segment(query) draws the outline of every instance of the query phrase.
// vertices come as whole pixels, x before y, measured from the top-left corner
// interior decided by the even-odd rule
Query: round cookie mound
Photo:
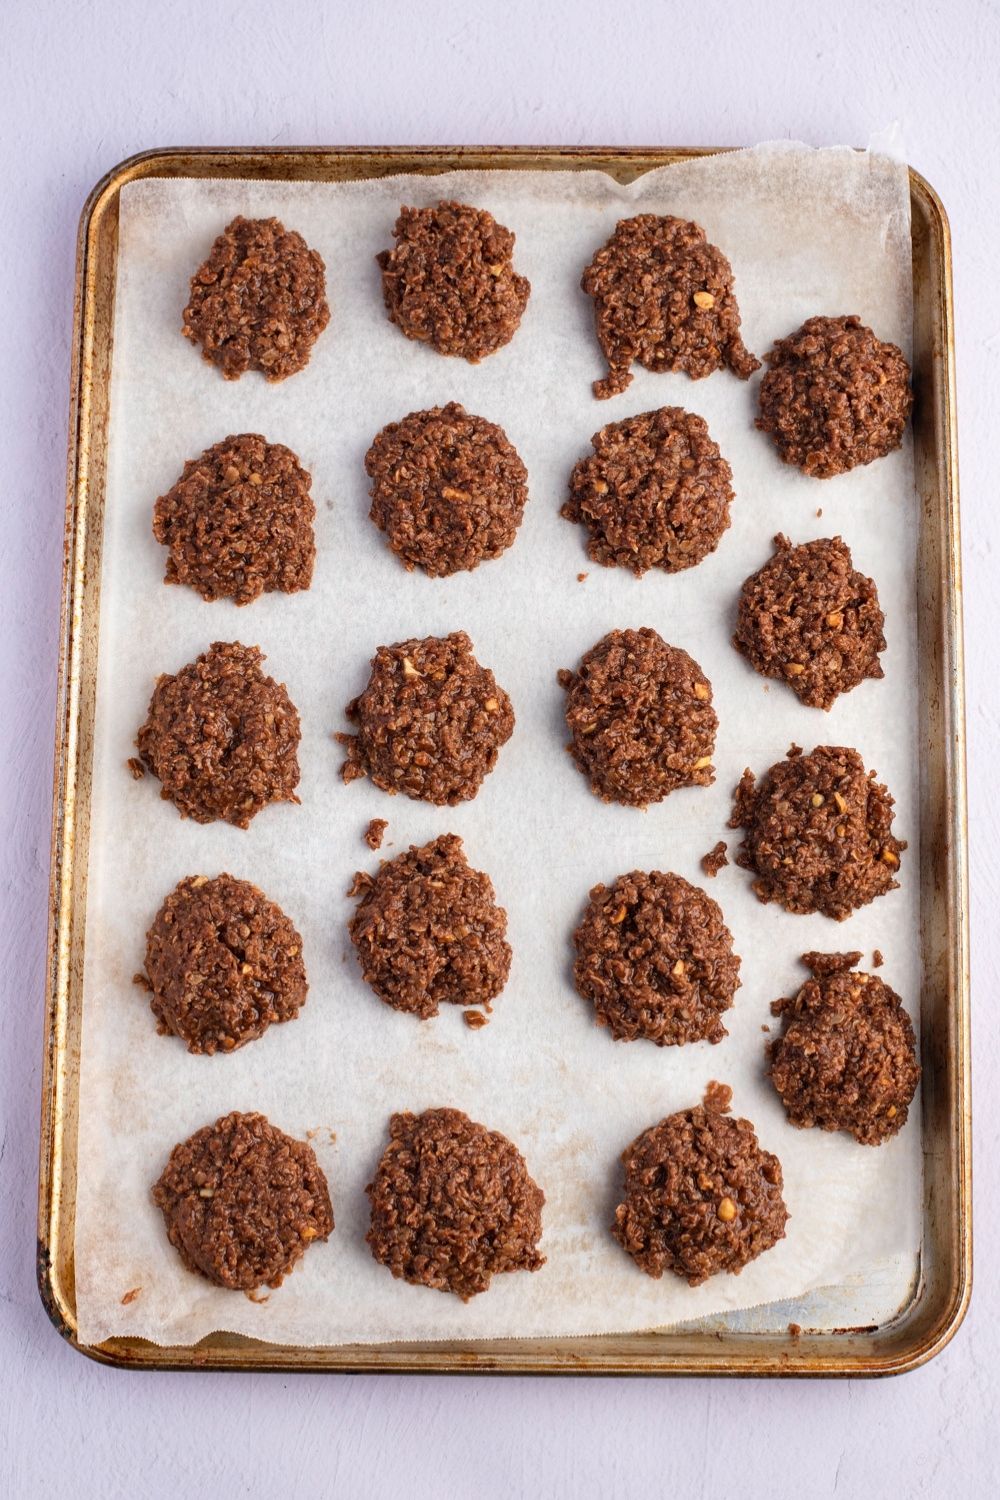
[[[514,542],[527,498],[527,470],[502,428],[453,403],[410,414],[400,422],[389,424],[377,435],[365,458],[365,469],[372,482],[370,519],[387,535],[389,547],[410,570],[417,566],[433,578],[475,568],[481,561],[498,557]]]
[[[394,1008],[426,1019],[437,1014],[441,1003],[490,1008],[491,1001],[502,991],[509,973],[512,951],[505,939],[507,915],[497,903],[490,877],[468,866],[460,838],[449,833],[422,847],[415,846],[384,864],[374,877],[358,872],[351,894],[362,898],[348,927],[366,980],[381,1000]]]
[[[174,675],[161,675],[153,692],[146,720],[135,739],[141,761],[162,782],[161,797],[172,801],[180,813],[202,824],[221,819],[242,828],[268,803],[298,800],[294,792],[300,777],[297,755],[300,733],[299,716],[284,687],[260,670],[264,657],[258,647],[219,642]]]
[[[786,681],[804,704],[828,710],[840,694],[851,690],[867,678],[883,678],[879,654],[885,648],[884,619],[874,581],[853,568],[851,553],[840,537],[820,539],[794,547],[783,534],[775,536],[775,555],[742,584],[734,646],[762,676]]]
[[[465,631],[438,638],[414,639],[377,649],[366,690],[346,707],[347,717],[359,726],[357,735],[337,735],[348,753],[341,775],[346,783],[366,774],[380,789],[443,806],[474,798],[513,730],[514,718],[509,696],[498,686],[492,672],[478,664]]]
[[[766,357],[769,367],[760,385],[758,428],[771,435],[783,461],[816,478],[832,477],[879,458],[899,447],[912,405],[909,364],[895,344],[881,342],[857,316],[810,318],[790,337],[778,341]]]
[[[892,837],[893,799],[866,769],[856,749],[820,745],[807,755],[794,745],[786,759],[773,765],[758,784],[748,769],[736,790],[730,827],[744,829],[744,838],[736,854],[736,864],[757,874],[752,887],[761,903],[777,902],[791,913],[820,912],[839,921],[899,885],[895,878],[906,843]]]
[[[583,524],[590,535],[586,552],[595,563],[628,568],[638,576],[657,566],[670,574],[694,566],[715,549],[730,523],[729,505],[734,497],[731,470],[701,417],[672,406],[604,426],[592,439],[595,453],[575,465],[570,483],[570,497],[560,511],[565,519]]]
[[[529,1175],[521,1152],[503,1135],[474,1122],[460,1110],[437,1107],[417,1115],[406,1113],[391,1116],[390,1141],[366,1190],[371,1201],[371,1225],[366,1237],[374,1258],[400,1280],[456,1294],[465,1302],[489,1288],[493,1275],[503,1272],[540,1269],[546,1258],[537,1251],[544,1195]]]
[[[515,235],[485,211],[449,200],[427,208],[402,207],[394,228],[395,247],[375,257],[382,271],[383,295],[388,317],[408,338],[429,343],[441,354],[460,356],[474,364],[508,343],[516,332],[530,294],[530,282],[512,269]]]
[[[736,1273],[783,1238],[788,1215],[782,1196],[782,1172],[778,1158],[760,1148],[752,1124],[701,1105],[669,1116],[640,1135],[621,1156],[625,1171],[625,1201],[617,1208],[612,1234],[643,1271],[658,1280],[667,1270],[696,1286],[719,1272]]]
[[[616,1040],[629,1041],[644,1037],[662,1047],[704,1040],[716,1043],[727,1034],[720,1015],[731,1007],[739,979],[740,958],[733,953],[732,936],[714,899],[676,874],[634,871],[618,878],[610,888],[600,884],[593,888],[585,914],[575,933],[574,981],[579,994],[594,1005],[598,1025],[605,1026]]]
[[[860,952],[828,955],[807,952],[802,959],[814,973],[794,998],[777,1002],[771,1010],[785,1017],[784,1033],[769,1046],[770,1077],[793,1126],[847,1131],[861,1144],[878,1145],[896,1134],[905,1123],[920,1076],[913,1025],[898,996],[880,977],[852,971],[861,958]]]
[[[201,875],[182,880],[166,899],[147,934],[145,981],[152,993],[151,1008],[159,1023],[158,1031],[182,1038],[191,1053],[229,1052],[262,1035],[271,1023],[295,1019],[308,991],[300,935],[284,912],[253,884],[224,873],[213,880]]]
[[[562,670],[557,678],[567,692],[566,718],[571,734],[570,753],[600,799],[640,808],[659,801],[680,786],[709,785],[714,779],[712,758],[718,721],[712,705],[711,685],[695,661],[682,649],[666,644],[654,629],[611,631],[584,655],[577,673]]]
[[[167,493],[156,500],[152,529],[157,540],[169,548],[164,582],[191,586],[207,601],[230,597],[238,605],[248,604],[265,591],[295,592],[310,587],[316,551],[313,532],[315,509],[310,493],[311,477],[288,447],[269,443],[259,434],[232,435],[186,463],[180,478]]]
[[[237,379],[249,369],[261,371],[269,382],[277,382],[306,367],[315,341],[329,323],[330,311],[326,298],[324,261],[296,231],[287,231],[277,218],[250,220],[238,215],[215,241],[209,256],[191,279],[189,303],[183,314],[183,335],[202,346],[203,358],[216,365],[227,379]]]
[[[619,221],[614,233],[582,275],[581,288],[594,299],[597,336],[609,368],[608,376],[593,384],[594,395],[601,399],[623,392],[632,381],[631,364],[636,361],[653,372],[681,371],[698,380],[725,366],[746,380],[761,364],[743,345],[730,263],[718,248],[707,241],[704,231],[695,223],[672,217],[644,214]]]
[[[335,1226],[327,1183],[311,1147],[280,1132],[262,1114],[233,1112],[200,1130],[173,1149],[165,1170],[153,1189],[153,1200],[162,1212],[169,1237],[186,1267],[225,1289],[249,1291],[263,1286],[278,1287],[312,1241],[327,1239]]]

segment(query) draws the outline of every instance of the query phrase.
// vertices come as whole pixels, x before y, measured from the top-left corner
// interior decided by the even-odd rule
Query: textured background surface
[[[673,1492],[685,1498],[737,1487],[745,1495],[949,1496],[1000,1481],[994,1433],[998,1403],[995,1328],[1000,1309],[991,1209],[1000,1189],[1000,1108],[992,1094],[1000,1047],[988,1010],[998,978],[998,803],[992,783],[1000,708],[995,652],[996,487],[993,430],[1000,338],[995,246],[1000,155],[1000,9],[991,3],[804,6],[800,3],[617,3],[612,22],[595,0],[509,0],[503,7],[421,0],[406,4],[248,0],[140,5],[102,0],[7,0],[0,25],[0,149],[4,181],[3,360],[0,366],[0,782],[0,970],[5,978],[0,1033],[0,1494],[20,1497],[214,1494],[613,1497]],[[553,1382],[125,1375],[76,1357],[49,1328],[34,1291],[32,1254],[53,709],[74,240],[78,211],[93,181],[131,151],[170,144],[528,143],[743,144],[774,137],[861,142],[897,119],[911,160],[942,194],[955,234],[970,736],[978,1228],[977,1287],[970,1316],[951,1347],[922,1372],[884,1383]]]

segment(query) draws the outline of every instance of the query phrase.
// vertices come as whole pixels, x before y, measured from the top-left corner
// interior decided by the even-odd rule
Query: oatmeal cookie
[[[782,461],[816,478],[829,478],[876,460],[899,447],[912,406],[909,365],[898,346],[883,342],[857,316],[809,318],[796,332],[776,343],[766,357],[769,367],[760,385],[758,429],[771,435]]]
[[[207,602],[230,597],[238,605],[248,604],[266,591],[292,592],[310,588],[316,551],[313,530],[315,506],[310,495],[311,477],[288,447],[269,443],[259,434],[232,435],[186,463],[179,480],[155,502],[153,528],[155,539],[169,549],[164,582],[192,586]]]
[[[395,246],[375,257],[382,271],[383,296],[388,317],[408,338],[427,342],[441,354],[459,356],[475,364],[508,343],[516,332],[530,294],[530,281],[514,272],[512,261],[515,235],[485,211],[451,200],[426,208],[402,207],[394,228]]]
[[[735,863],[757,874],[752,887],[761,903],[777,902],[791,913],[820,912],[839,921],[899,885],[895,878],[906,843],[892,836],[893,799],[853,748],[818,746],[808,756],[794,745],[786,759],[773,765],[758,784],[749,768],[736,789],[730,827],[745,830]]]
[[[366,1237],[374,1258],[400,1280],[454,1294],[466,1301],[489,1288],[493,1276],[502,1272],[540,1269],[546,1258],[537,1251],[544,1195],[529,1175],[522,1153],[504,1135],[487,1129],[456,1109],[436,1108],[417,1115],[406,1113],[391,1116],[390,1139],[367,1190],[371,1203],[371,1225]]]
[[[557,677],[567,693],[566,718],[572,737],[568,750],[601,800],[639,807],[658,802],[680,786],[709,785],[714,779],[712,758],[718,721],[712,705],[712,687],[696,662],[682,649],[666,644],[654,629],[611,631],[584,655],[577,673],[562,670]]]
[[[501,428],[453,403],[410,414],[400,422],[388,424],[378,435],[366,455],[365,468],[371,482],[371,519],[386,535],[389,546],[409,570],[417,567],[433,578],[475,568],[481,561],[498,557],[514,543],[527,498],[527,470]]]
[[[614,233],[582,275],[581,288],[594,299],[597,336],[609,368],[608,376],[594,383],[594,394],[601,399],[623,392],[633,379],[630,367],[635,361],[652,371],[681,371],[698,380],[724,367],[746,380],[761,364],[744,346],[740,333],[740,319],[730,263],[697,224],[673,217],[644,214],[619,221]]]
[[[183,314],[183,335],[202,346],[203,358],[217,366],[226,379],[237,379],[249,369],[261,371],[269,382],[278,382],[307,365],[314,343],[329,322],[324,262],[296,231],[288,231],[277,218],[250,220],[238,215],[215,241],[209,256],[191,279],[189,303]]]
[[[731,470],[701,417],[675,407],[666,407],[604,426],[592,439],[594,454],[576,464],[570,482],[570,497],[560,511],[565,519],[583,524],[588,534],[587,552],[592,561],[608,566],[624,566],[639,576],[654,567],[672,573],[691,567],[715,550],[730,521],[729,506],[734,497]]]
[[[135,738],[141,763],[162,781],[161,797],[172,801],[180,813],[202,824],[221,819],[244,829],[262,808],[273,802],[298,801],[295,791],[300,775],[297,754],[300,737],[299,716],[284,687],[262,672],[263,655],[258,647],[219,642],[175,674],[158,677],[146,719]]]
[[[371,664],[371,674],[365,691],[347,706],[347,715],[357,726],[357,735],[338,734],[337,738],[348,754],[341,773],[346,783],[366,774],[380,789],[440,805],[453,805],[474,797],[514,729],[514,716],[509,697],[498,685],[491,671],[477,663],[468,634],[457,632],[443,638],[414,639],[379,648]]]
[[[163,1216],[169,1238],[187,1269],[226,1289],[250,1291],[263,1286],[278,1287],[312,1242],[327,1239],[335,1226],[328,1187],[312,1147],[279,1131],[262,1114],[234,1112],[201,1129],[173,1149],[165,1169],[153,1189],[153,1199]]]

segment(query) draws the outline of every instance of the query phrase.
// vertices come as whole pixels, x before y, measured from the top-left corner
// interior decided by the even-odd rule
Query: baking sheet
[[[621,214],[645,209],[695,216],[733,261],[747,344],[759,353],[811,313],[855,311],[908,351],[911,318],[908,184],[904,167],[880,156],[774,148],[672,166],[624,189],[599,173],[474,174],[344,185],[145,181],[123,189],[112,397],[83,1023],[76,1273],[81,1340],[125,1334],[184,1344],[218,1328],[291,1343],[589,1333],[650,1327],[797,1295],[888,1263],[911,1266],[921,1233],[918,1113],[898,1140],[875,1152],[838,1137],[791,1130],[761,1071],[769,1000],[801,983],[805,948],[882,948],[886,977],[914,1008],[919,983],[913,485],[910,445],[881,463],[821,485],[781,466],[752,424],[754,390],[722,372],[704,383],[639,371],[625,396],[596,403],[589,382],[603,371],[578,273]],[[897,797],[897,830],[912,843],[900,889],[841,925],[758,906],[745,873],[731,868],[707,886],[722,906],[743,959],[743,981],[723,1044],[671,1049],[612,1043],[571,989],[568,939],[591,884],[633,867],[669,868],[701,883],[698,859],[724,832],[731,790],[746,763],[762,771],[793,741],[855,743]],[[501,1278],[471,1305],[392,1281],[363,1246],[368,1182],[393,1109],[452,1103],[516,1140],[547,1196],[542,1272]],[[606,1234],[619,1187],[616,1157],[636,1133],[668,1111],[697,1101],[710,1077],[733,1084],[736,1105],[783,1160],[789,1237],[742,1273],[697,1288],[643,1277]],[[360,840],[370,816],[390,818],[384,856],[448,829],[463,835],[471,862],[489,871],[508,912],[515,963],[490,1027],[472,1034],[455,1011],[423,1026],[380,1005],[360,979],[345,936],[351,873],[377,864]],[[255,1304],[189,1276],[168,1245],[147,1192],[174,1142],[231,1108],[261,1109],[291,1134],[309,1133],[330,1180],[338,1228],[265,1303]],[[174,670],[216,638],[259,642],[303,714],[301,808],[268,808],[248,831],[183,823],[150,778],[133,784],[123,766],[157,671]],[[156,1033],[143,994],[131,986],[149,920],[177,878],[227,869],[258,882],[302,930],[312,990],[302,1017],[229,1058],[195,1058]],[[338,780],[341,753],[331,740],[379,642],[465,627],[514,700],[518,729],[475,802],[437,810]],[[713,681],[720,720],[715,787],[682,792],[645,813],[598,804],[566,755],[556,675],[608,628],[648,624],[693,653]],[[164,556],[149,532],[152,501],[202,447],[242,429],[290,444],[314,474],[319,560],[309,595],[265,598],[243,611],[161,585]],[[579,532],[558,517],[570,468],[602,423],[671,402],[704,414],[734,469],[733,525],[714,556],[685,575],[641,579],[589,565]],[[442,581],[404,574],[368,521],[362,456],[377,429],[413,408],[451,399],[503,424],[529,468],[531,499],[516,547],[473,574]],[[756,677],[727,644],[737,588],[782,528],[796,541],[840,531],[879,585],[887,618],[886,680],[861,686],[825,717]],[[386,245],[398,204],[457,196],[486,205],[518,233],[517,263],[534,285],[522,328],[509,347],[474,369],[408,342],[383,318],[374,253]],[[178,334],[189,274],[234,213],[280,214],[325,255],[334,317],[307,370],[277,388],[252,377],[227,385]]]

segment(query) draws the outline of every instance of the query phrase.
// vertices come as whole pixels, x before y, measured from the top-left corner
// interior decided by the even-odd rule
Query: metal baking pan
[[[38,1220],[38,1280],[43,1303],[55,1326],[74,1347],[105,1363],[134,1368],[418,1372],[876,1375],[915,1369],[944,1347],[964,1317],[971,1290],[971,1202],[965,733],[950,234],[942,203],[924,178],[910,170],[914,296],[915,473],[919,524],[917,590],[920,672],[921,907],[924,1214],[919,1274],[903,1303],[859,1324],[855,1307],[879,1305],[847,1288],[747,1320],[732,1316],[668,1330],[582,1338],[435,1342],[302,1348],[216,1333],[192,1347],[160,1347],[142,1339],[120,1338],[89,1347],[77,1338],[74,1257],[79,1060],[101,561],[120,190],[145,177],[211,177],[332,181],[464,169],[605,171],[621,182],[706,149],[475,148],[248,150],[178,149],[140,154],[118,166],[93,189],[82,214],[77,252],[67,498],[56,736]]]

